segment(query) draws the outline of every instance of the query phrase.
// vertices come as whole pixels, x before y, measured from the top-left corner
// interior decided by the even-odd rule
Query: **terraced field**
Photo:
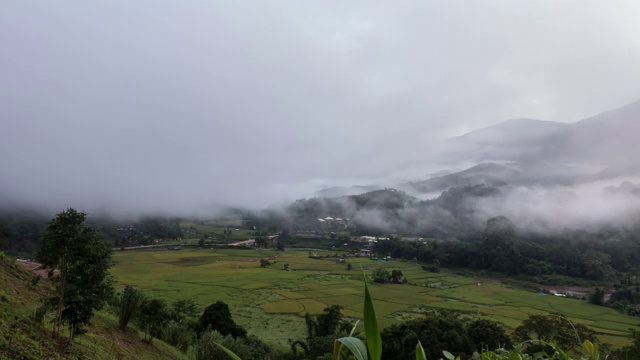
[[[550,296],[541,296],[535,293],[512,288],[486,279],[476,279],[446,272],[436,274],[422,270],[418,264],[396,261],[378,262],[361,258],[348,259],[354,270],[346,271],[346,263],[341,263],[335,259],[311,259],[306,251],[288,251],[283,253],[250,249],[185,249],[178,251],[157,250],[115,252],[114,257],[116,264],[112,270],[120,286],[133,285],[150,295],[170,301],[192,297],[202,309],[211,303],[221,299],[229,304],[235,320],[250,332],[270,343],[285,346],[288,339],[303,338],[305,330],[303,317],[305,313],[317,314],[330,305],[342,305],[346,316],[357,318],[361,317],[363,299],[361,274],[355,270],[361,267],[369,274],[377,268],[400,269],[408,280],[408,284],[370,284],[378,319],[382,326],[417,317],[433,308],[460,310],[472,312],[478,316],[502,322],[512,330],[532,313],[557,312],[567,315],[572,321],[587,325],[599,332],[602,341],[618,346],[625,344],[628,328],[636,326],[640,321],[607,308],[591,305],[584,301]],[[276,263],[269,268],[261,268],[259,258],[276,257]],[[289,264],[290,271],[284,271],[284,264]]]

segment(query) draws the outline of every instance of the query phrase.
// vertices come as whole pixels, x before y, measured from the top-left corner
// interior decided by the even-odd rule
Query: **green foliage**
[[[198,332],[201,333],[211,330],[220,332],[224,336],[229,335],[235,338],[239,337],[244,338],[247,333],[245,329],[237,325],[232,318],[228,305],[221,301],[217,301],[217,302],[208,306],[204,311],[199,320],[198,327]]]
[[[583,254],[581,258],[583,276],[590,279],[599,280],[607,279],[613,275],[614,271],[611,265],[611,259],[610,255],[599,251],[591,250]]]
[[[216,331],[206,331],[200,335],[193,345],[189,352],[191,359],[196,360],[225,359],[264,360],[269,358],[271,350],[268,346],[254,336],[249,336],[245,338],[234,338],[230,335],[224,336]]]
[[[475,344],[475,350],[479,351],[484,349],[511,348],[511,340],[508,336],[503,326],[497,322],[484,319],[477,319],[468,324],[466,328],[469,338]]]
[[[391,281],[398,284],[401,283],[405,282],[407,281],[403,278],[403,274],[401,270],[399,270],[394,269],[391,273]]]
[[[355,356],[357,360],[368,360],[368,352],[366,344],[361,340],[357,338],[353,337],[344,337],[336,340],[334,346],[333,359],[337,360],[343,357],[347,358],[343,345]]]
[[[364,307],[363,311],[366,342],[369,353],[369,358],[372,360],[380,360],[382,355],[382,341],[372,300],[368,287],[365,274],[363,270],[361,270],[364,282],[365,292]]]
[[[297,353],[299,347],[302,349],[307,357],[314,358],[320,357],[330,352],[334,346],[334,342],[336,335],[345,333],[351,328],[352,324],[343,320],[343,316],[341,311],[344,307],[337,305],[333,305],[325,308],[323,313],[314,317],[309,314],[305,314],[305,322],[307,330],[307,336],[304,341],[300,340],[291,343],[291,347],[293,354]]]
[[[87,215],[73,209],[69,209],[60,213],[49,223],[36,254],[36,259],[43,264],[60,271],[60,275],[54,278],[56,289],[54,296],[50,297],[49,301],[56,304],[56,314],[54,320],[54,334],[58,335],[62,322],[69,325],[71,338],[77,333],[81,326],[88,324],[93,315],[93,311],[102,307],[105,301],[112,293],[111,279],[107,271],[111,265],[111,251],[109,244],[105,242],[93,228],[83,225]]]
[[[427,358],[432,359],[438,358],[444,349],[460,355],[471,355],[475,349],[475,345],[469,336],[462,322],[452,315],[440,314],[410,321],[400,324],[389,326],[382,331],[382,338],[384,346],[383,353],[383,359],[407,359],[415,356],[416,343],[422,342]]]
[[[145,336],[145,341],[151,343],[154,337],[158,337],[161,335],[164,324],[168,321],[168,313],[166,308],[166,304],[163,300],[144,298],[140,305],[136,315],[136,320],[141,329],[143,329]]]
[[[31,279],[31,286],[35,287],[41,280],[43,278],[39,275],[33,275]]]
[[[630,328],[630,335],[629,337],[632,342],[631,344],[624,347],[614,352],[615,358],[624,359],[640,359],[640,330],[634,328]]]
[[[169,311],[171,319],[176,322],[182,322],[190,320],[196,318],[198,313],[196,304],[193,299],[181,299],[173,302]]]
[[[551,350],[546,343],[554,343],[564,350],[571,351],[581,346],[584,341],[588,340],[592,342],[596,342],[596,333],[592,330],[581,324],[572,324],[564,315],[558,314],[554,314],[544,315],[538,314],[536,315],[530,315],[528,319],[523,322],[522,325],[516,328],[513,334],[515,341],[524,342],[530,340],[540,340],[546,344],[544,346],[531,343],[527,348],[528,351],[539,351],[544,350],[548,352]]]
[[[381,283],[385,283],[390,281],[391,279],[391,274],[388,270],[384,269],[375,269],[372,275],[373,279],[374,282]]]
[[[41,306],[38,307],[34,312],[31,317],[32,321],[40,326],[42,326],[47,313],[50,311],[50,303],[46,301],[44,301]]]
[[[160,339],[169,344],[174,346],[182,352],[186,353],[191,343],[193,335],[193,329],[186,323],[179,323],[172,320],[167,323],[163,327],[160,335]]]
[[[271,262],[267,259],[263,259],[265,258],[261,259],[260,260],[260,266],[263,268],[265,268],[271,265]]]
[[[130,286],[126,286],[122,294],[120,299],[118,308],[119,328],[124,331],[126,329],[129,322],[134,316],[139,309],[144,299],[144,295],[136,289]]]
[[[595,293],[590,294],[589,299],[589,303],[596,305],[603,306],[604,306],[605,302],[605,292],[604,290],[600,288],[596,288],[594,292]]]
[[[418,343],[416,346],[416,351],[415,349],[416,355],[416,360],[427,360],[426,354],[422,345],[420,341],[418,341]]]

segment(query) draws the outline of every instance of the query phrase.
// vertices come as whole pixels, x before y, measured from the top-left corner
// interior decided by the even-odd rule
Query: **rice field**
[[[377,268],[400,269],[409,282],[405,284],[369,284],[379,322],[382,327],[401,321],[419,317],[431,308],[467,311],[485,318],[501,322],[512,330],[531,314],[554,312],[563,313],[573,322],[585,324],[600,333],[601,340],[616,346],[625,345],[627,329],[640,323],[639,319],[621,314],[612,309],[592,305],[580,300],[550,296],[541,296],[536,293],[508,287],[498,282],[459,275],[451,272],[433,273],[422,270],[418,264],[393,260],[381,262],[363,258],[352,258],[341,264],[336,258],[322,259],[308,258],[308,251],[287,251],[283,253],[269,250],[241,249],[185,249],[178,251],[157,250],[119,251],[113,254],[115,263],[111,273],[116,277],[119,288],[129,285],[135,286],[149,295],[169,301],[191,298],[203,309],[218,299],[228,303],[236,322],[272,345],[286,346],[288,340],[305,337],[304,313],[319,314],[329,305],[342,305],[346,316],[356,318],[362,317],[363,290],[360,266],[369,274]],[[268,268],[261,268],[259,258],[276,257],[275,263]],[[346,262],[351,264],[353,270],[346,270]],[[290,271],[284,271],[284,264],[289,264]]]

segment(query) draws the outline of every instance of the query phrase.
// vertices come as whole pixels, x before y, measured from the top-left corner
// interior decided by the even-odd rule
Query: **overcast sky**
[[[572,122],[640,99],[640,2],[634,1],[234,1],[0,1],[0,200],[43,204],[55,208],[109,209],[113,211],[202,211],[218,205],[260,206],[305,195],[313,186],[364,179],[428,157],[438,140],[510,119],[523,117]]]

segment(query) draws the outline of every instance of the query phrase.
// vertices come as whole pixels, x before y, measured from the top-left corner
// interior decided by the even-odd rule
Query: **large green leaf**
[[[215,344],[223,350],[231,359],[236,360],[241,360],[237,355],[233,353],[233,352],[222,345],[214,342],[214,344]]]
[[[416,346],[416,360],[426,360],[426,355],[424,350],[419,340],[418,343]]]
[[[334,348],[334,360],[339,360],[342,349],[342,345],[346,346],[356,357],[356,359],[361,360],[368,360],[367,348],[363,341],[357,338],[353,337],[345,337],[336,340]]]
[[[381,360],[382,346],[381,337],[372,301],[368,288],[366,277],[364,272],[361,268],[365,289],[365,298],[363,316],[364,314],[364,324],[367,347],[369,351],[369,356],[371,360]]]

